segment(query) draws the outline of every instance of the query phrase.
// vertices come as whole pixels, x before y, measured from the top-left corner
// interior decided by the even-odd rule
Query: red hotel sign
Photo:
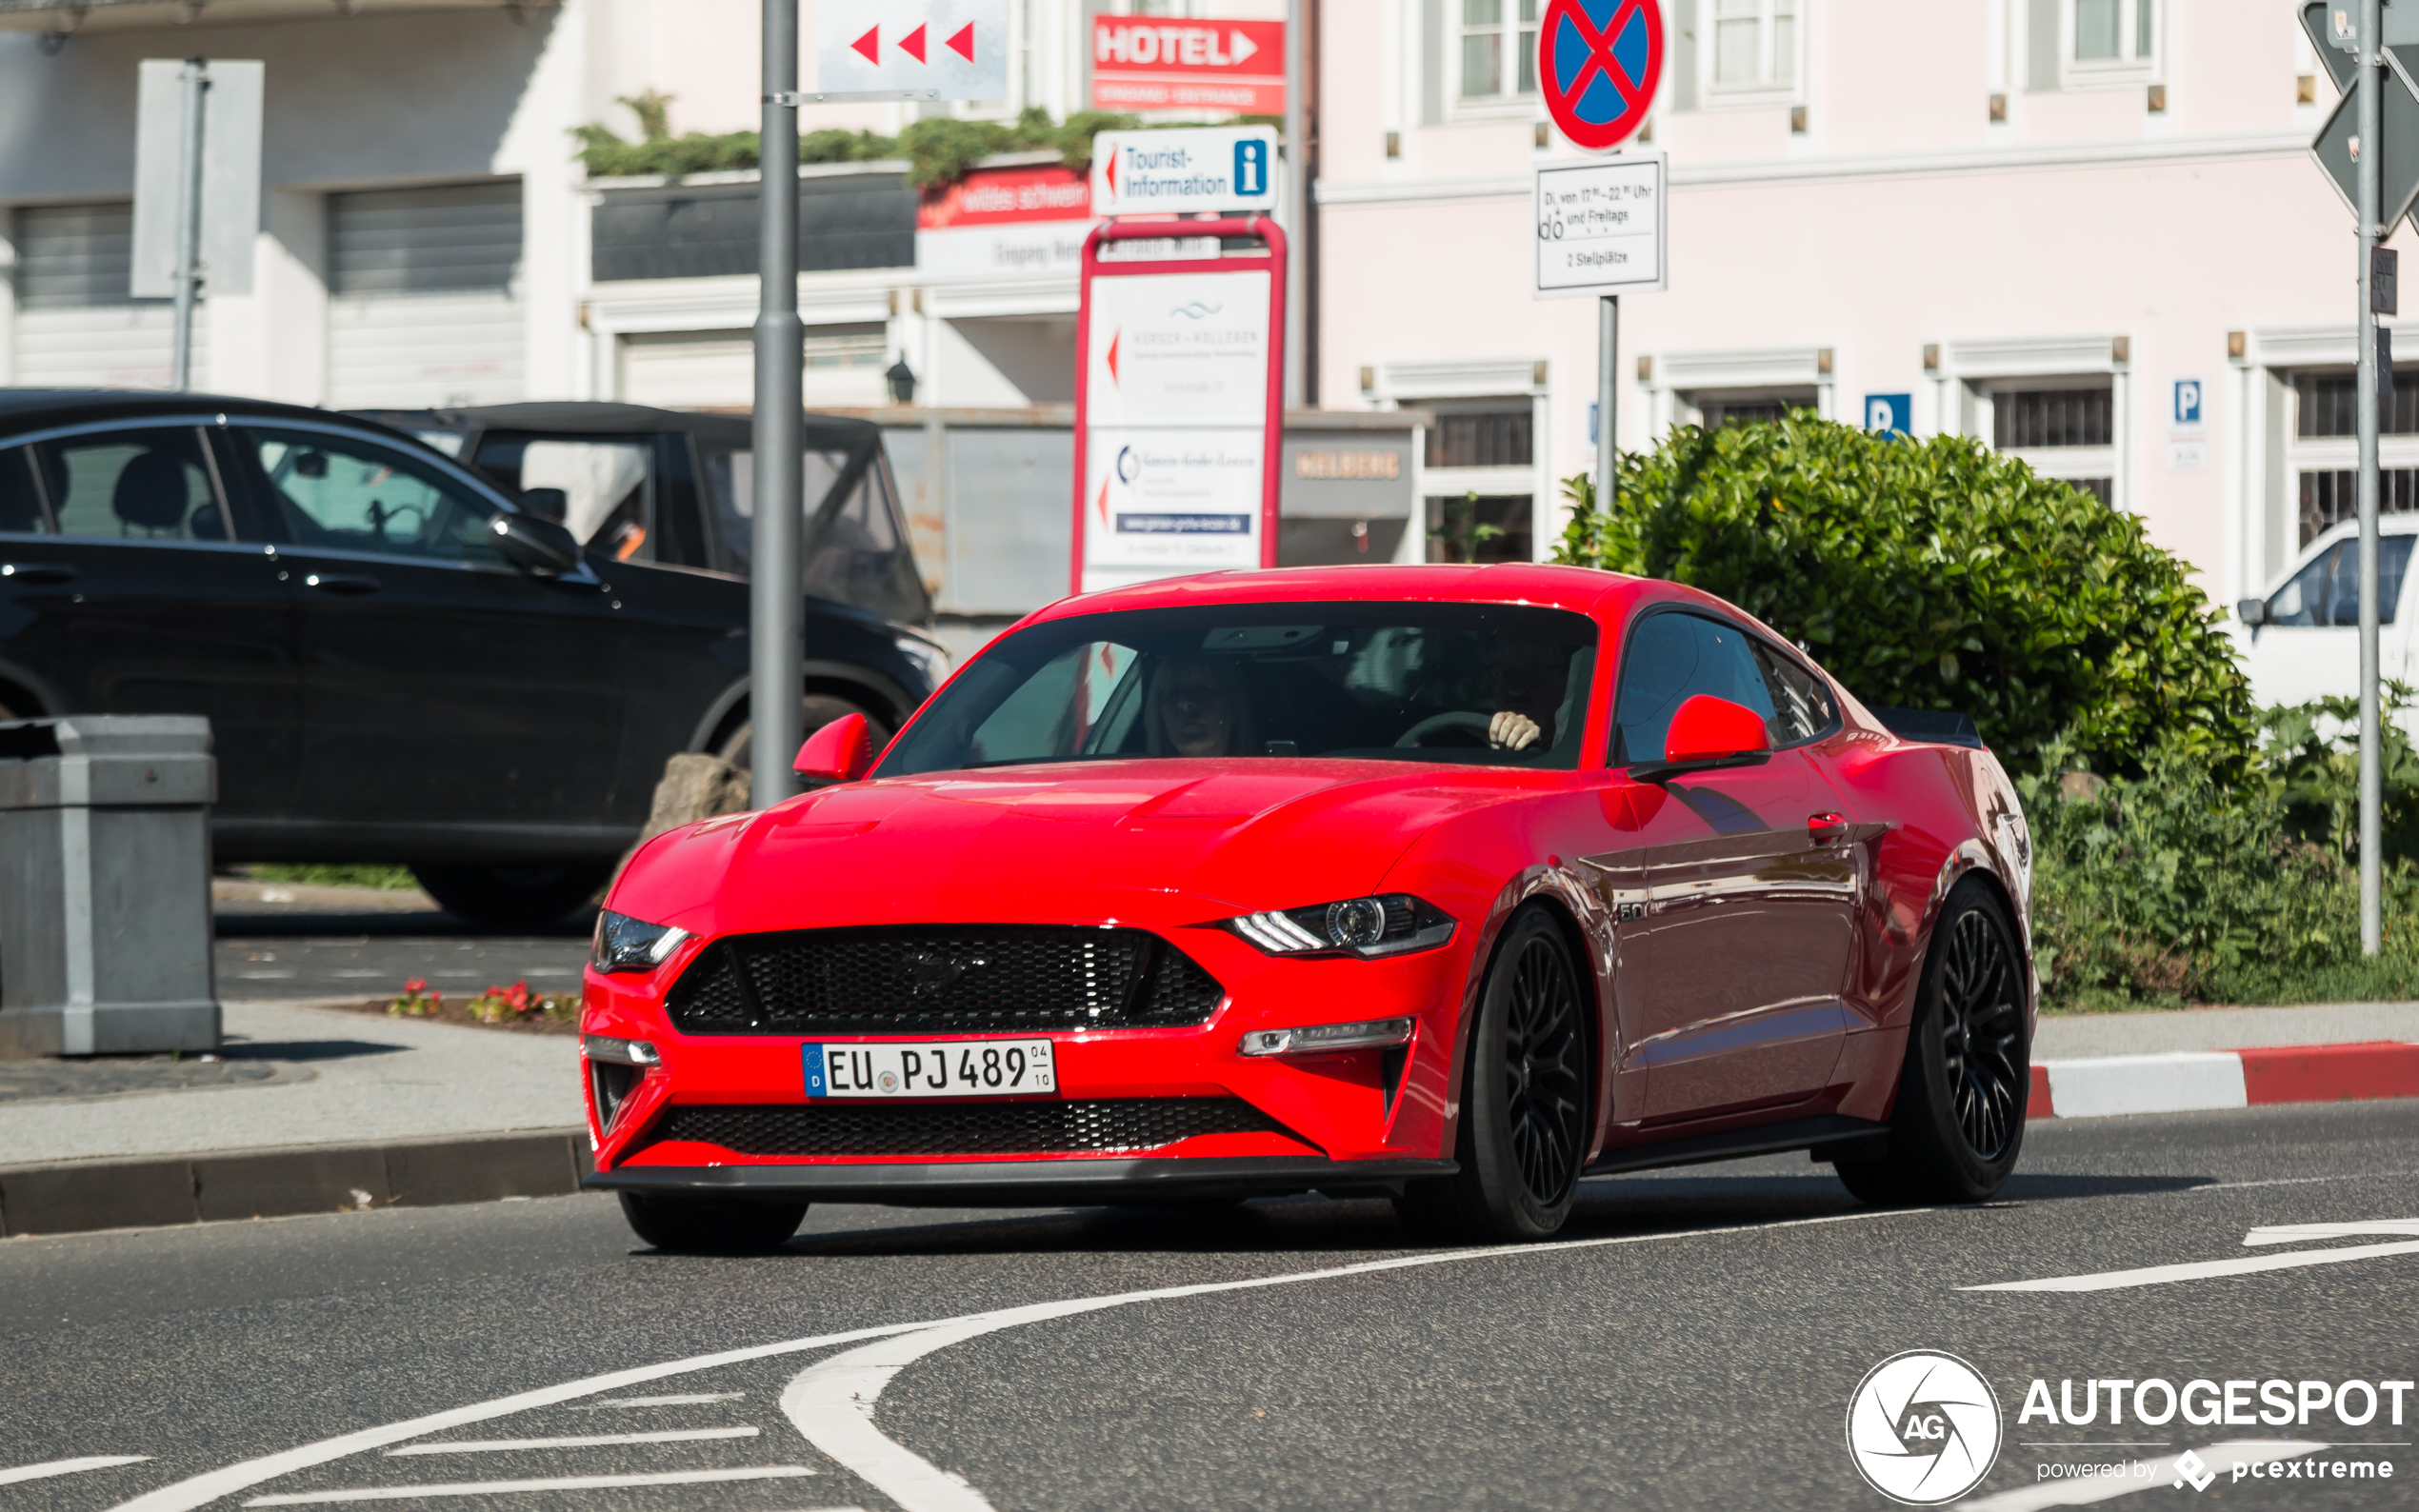
[[[1094,18],[1092,103],[1096,109],[1123,110],[1179,109],[1233,110],[1241,113],[1276,115],[1284,110],[1285,27],[1283,22],[1187,20],[1162,17],[1102,15]]]

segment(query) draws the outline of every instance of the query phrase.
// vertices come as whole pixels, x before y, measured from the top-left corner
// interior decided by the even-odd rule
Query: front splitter
[[[1050,1161],[625,1167],[586,1176],[583,1186],[597,1191],[885,1204],[897,1205],[1033,1206],[1239,1198],[1319,1191],[1331,1195],[1398,1190],[1406,1181],[1453,1175],[1459,1167],[1450,1160],[1345,1162],[1282,1156],[1211,1159],[1090,1159]]]

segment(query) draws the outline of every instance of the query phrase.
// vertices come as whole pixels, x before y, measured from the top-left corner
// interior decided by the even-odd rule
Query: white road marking
[[[2173,1489],[2181,1474],[2178,1464],[2185,1453],[2195,1453],[2210,1471],[2229,1475],[2234,1463],[2263,1463],[2300,1457],[2330,1447],[2318,1442],[2270,1441],[2227,1442],[2149,1461],[2142,1477],[2104,1477],[2040,1482],[1963,1503],[1963,1512],[2034,1512],[2043,1508],[2092,1504],[2139,1491]]]
[[[2209,1184],[2185,1189],[2189,1192],[2226,1191],[2293,1184],[2309,1184],[2408,1177],[2419,1175],[2419,1170],[2398,1170],[2394,1171]]]
[[[397,1457],[480,1452],[495,1452],[724,1440],[755,1437],[761,1430],[750,1425],[720,1428],[569,1436],[510,1440],[447,1442],[413,1444],[386,1450],[387,1457]]]
[[[336,979],[374,979],[391,975],[389,971],[377,969],[342,969],[330,973]]]
[[[685,1393],[611,1399],[590,1403],[583,1403],[570,1410],[591,1411],[632,1407],[698,1404],[741,1400],[747,1395],[743,1392],[724,1392],[720,1393]]]
[[[545,1492],[769,1480],[811,1476],[820,1472],[797,1464],[636,1474],[597,1475],[474,1482],[385,1486],[257,1497],[243,1502],[246,1508],[425,1499],[435,1497],[484,1496],[518,1492]]]
[[[1202,1296],[1484,1259],[1510,1259],[1569,1251],[1849,1222],[1889,1216],[1887,1212],[1860,1212],[1758,1224],[1417,1254],[1313,1271],[1046,1303],[944,1321],[837,1354],[808,1367],[793,1379],[781,1397],[782,1411],[817,1448],[889,1496],[908,1512],[995,1512],[990,1503],[961,1476],[943,1470],[879,1432],[871,1417],[881,1392],[906,1365],[924,1356],[978,1336],[1030,1323],[1139,1303]]]
[[[0,1485],[147,1462],[150,1456],[133,1455],[130,1456],[91,1456],[29,1464],[0,1469]]]
[[[2244,1244],[2249,1246],[2303,1242],[2333,1238],[2386,1235],[2419,1236],[2419,1218],[2349,1223],[2322,1223],[2254,1227],[2245,1236]]]
[[[113,1512],[190,1512],[230,1495],[275,1478],[452,1427],[548,1406],[674,1375],[876,1338],[930,1326],[927,1323],[911,1323],[876,1326],[732,1350],[621,1370],[358,1431],[206,1472],[154,1490],[120,1504]]]
[[[2356,1245],[2243,1258],[2156,1266],[1962,1287],[1964,1291],[2085,1292],[2127,1288],[2334,1263],[2390,1255],[2419,1253],[2419,1239],[2403,1243]],[[2376,1234],[2419,1235],[2419,1220],[2385,1220],[2349,1223],[2328,1223],[2253,1227],[2242,1242],[2250,1246]]]

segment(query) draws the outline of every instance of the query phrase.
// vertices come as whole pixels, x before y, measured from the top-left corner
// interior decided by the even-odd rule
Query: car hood
[[[1271,907],[1305,905],[1375,891],[1395,860],[1426,829],[1455,812],[1505,800],[1534,782],[1533,774],[1395,762],[1268,761],[1158,761],[1022,766],[874,781],[826,788],[760,812],[710,820],[648,845],[615,885],[609,905],[616,911],[706,935],[838,925],[1019,921],[1086,923],[1130,920],[1175,924]]]

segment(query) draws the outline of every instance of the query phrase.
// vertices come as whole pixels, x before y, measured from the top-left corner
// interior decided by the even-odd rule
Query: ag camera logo
[[[1958,1499],[1978,1485],[1994,1463],[2001,1445],[2004,1421],[1994,1390],[1977,1371],[1954,1355],[1912,1349],[1887,1359],[1867,1373],[1852,1395],[1846,1425],[1848,1446],[1859,1473],[1877,1492],[1909,1505],[1939,1505]]]

